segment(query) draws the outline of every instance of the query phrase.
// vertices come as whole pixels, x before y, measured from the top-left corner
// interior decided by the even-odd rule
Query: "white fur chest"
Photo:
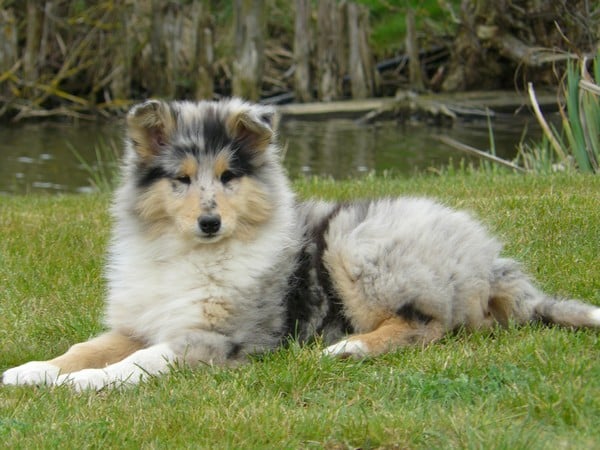
[[[276,243],[256,242],[251,245],[238,243],[220,246],[187,246],[179,240],[166,238],[150,242],[131,236],[114,243],[108,270],[109,294],[106,312],[106,323],[111,328],[126,331],[153,343],[168,339],[191,330],[202,329],[227,333],[233,332],[242,319],[246,320],[258,301],[264,301],[261,294],[266,274],[273,271],[279,259],[279,253],[272,250]]]

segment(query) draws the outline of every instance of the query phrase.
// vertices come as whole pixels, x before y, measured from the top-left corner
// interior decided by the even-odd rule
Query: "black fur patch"
[[[552,311],[555,305],[556,301],[552,299],[546,299],[546,301],[541,303],[535,307],[535,311],[532,320],[540,323],[546,326],[551,326],[556,324],[556,320]]]
[[[232,155],[230,159],[230,167],[236,174],[241,175],[252,175],[256,169],[253,163],[255,155],[240,145],[238,142],[234,141],[231,149]]]
[[[322,333],[325,329],[329,330],[336,329],[343,333],[353,333],[353,327],[343,312],[342,300],[333,286],[330,273],[323,264],[323,254],[326,249],[325,235],[329,227],[330,222],[344,206],[340,203],[330,213],[311,229],[307,230],[305,236],[306,242],[299,256],[297,268],[290,278],[289,283],[290,289],[285,300],[287,308],[287,325],[285,334],[303,340],[309,339],[313,333],[307,329],[309,325],[316,328],[317,334]],[[326,311],[319,323],[315,323],[315,315],[321,312]]]
[[[163,168],[156,166],[149,167],[141,168],[138,172],[138,176],[137,187],[144,188],[148,187],[157,181],[161,179],[169,177],[169,175]]]
[[[396,314],[401,317],[410,322],[420,322],[425,324],[429,323],[432,319],[432,317],[423,313],[417,309],[410,303],[403,306],[396,311]]]
[[[311,288],[309,278],[310,271],[314,264],[313,257],[305,246],[300,253],[299,256],[296,269],[290,277],[288,283],[289,289],[286,296],[285,301],[287,308],[286,330],[284,332],[284,336],[291,336],[302,340],[306,338],[303,332],[303,325],[309,321],[316,301],[320,302],[324,300],[318,296],[310,295]]]
[[[227,359],[233,359],[239,356],[242,349],[243,348],[241,344],[232,342],[230,348],[227,353]]]
[[[215,155],[225,148],[230,146],[232,144],[232,140],[227,131],[225,124],[217,117],[216,112],[210,111],[204,118],[202,124],[203,136],[205,149],[203,150],[208,154]]]
[[[202,124],[204,144],[204,150],[206,154],[215,155],[224,149],[228,149],[230,153],[230,170],[237,176],[252,175],[256,169],[253,164],[255,155],[253,150],[245,140],[235,139],[229,135],[228,131],[224,122],[217,116],[216,112],[209,112],[204,118]]]
[[[343,313],[343,303],[336,290],[334,289],[330,274],[323,262],[323,255],[327,248],[325,237],[330,224],[331,220],[336,217],[345,205],[340,203],[322,221],[314,230],[314,236],[317,246],[316,258],[317,260],[317,274],[319,282],[326,294],[329,300],[329,309],[321,327],[329,326],[333,323],[338,324],[347,333],[352,333],[353,331],[350,323]]]
[[[196,158],[200,157],[200,149],[197,144],[193,143],[194,144],[182,145],[177,145],[173,146],[170,150],[176,158],[183,160],[186,156],[190,155]]]

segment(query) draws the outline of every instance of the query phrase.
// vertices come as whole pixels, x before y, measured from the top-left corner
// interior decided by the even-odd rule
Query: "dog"
[[[78,390],[131,385],[170,370],[175,365],[237,365],[252,355],[271,350],[294,338],[303,343],[320,335],[325,345],[324,355],[362,358],[377,355],[410,345],[428,345],[456,328],[477,329],[539,320],[571,327],[600,327],[600,308],[577,300],[558,300],[539,291],[515,261],[500,256],[501,244],[469,215],[424,198],[402,197],[349,202],[297,201],[282,167],[274,129],[274,109],[233,98],[215,102],[167,102],[151,100],[133,107],[127,116],[127,133],[121,183],[112,206],[114,225],[106,269],[108,288],[105,317],[107,333],[71,347],[66,353],[48,361],[33,361],[5,371],[2,378],[4,385],[69,385]]]

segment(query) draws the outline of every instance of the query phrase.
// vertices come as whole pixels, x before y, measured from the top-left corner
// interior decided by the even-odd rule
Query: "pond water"
[[[467,156],[452,149],[436,140],[434,135],[445,135],[480,149],[489,149],[489,135],[486,121],[462,123],[455,123],[452,127],[434,128],[420,124],[401,124],[391,121],[368,125],[358,125],[351,119],[317,121],[284,120],[280,125],[279,140],[286,147],[285,164],[291,178],[305,176],[329,176],[339,179],[360,176],[374,171],[378,174],[388,170],[395,174],[407,175],[433,168],[438,169]],[[121,122],[99,124],[95,123],[68,124],[46,123],[16,125],[0,124],[0,194],[89,192],[93,191],[88,170],[77,154],[91,166],[97,165],[96,149],[110,147],[118,149],[122,141],[123,127]],[[498,156],[512,157],[526,130],[527,139],[537,138],[541,134],[532,117],[497,116],[492,124]]]

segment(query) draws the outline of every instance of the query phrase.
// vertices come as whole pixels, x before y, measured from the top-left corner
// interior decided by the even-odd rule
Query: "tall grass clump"
[[[89,183],[95,191],[102,193],[110,193],[115,189],[119,181],[119,167],[121,150],[118,143],[114,141],[105,142],[101,140],[94,148],[94,152],[95,160],[90,162],[74,147],[70,146],[71,151],[88,176]]]
[[[600,51],[591,63],[592,69],[592,75],[588,70],[588,61],[585,57],[580,62],[569,61],[567,65],[565,80],[563,87],[564,103],[559,105],[562,129],[559,131],[545,120],[537,102],[533,86],[529,82],[529,94],[536,116],[544,132],[541,142],[530,144],[521,144],[519,148],[518,159],[526,170],[545,173],[558,170],[575,170],[585,173],[600,173]]]

